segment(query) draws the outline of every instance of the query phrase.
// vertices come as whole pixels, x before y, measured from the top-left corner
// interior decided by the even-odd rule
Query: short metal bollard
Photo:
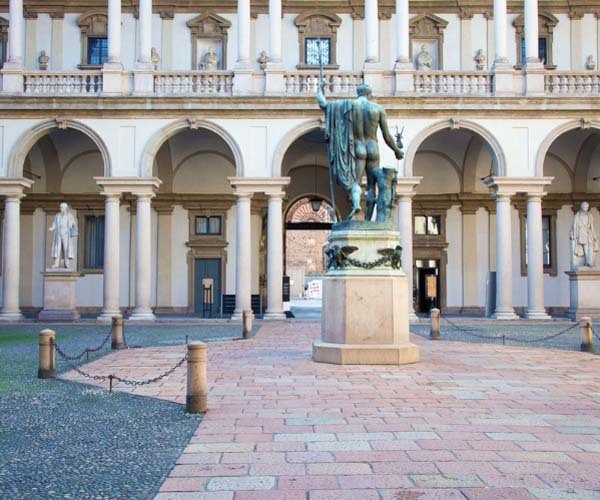
[[[436,308],[432,308],[430,311],[431,326],[430,329],[430,338],[433,340],[440,340],[440,310]]]
[[[187,352],[188,356],[187,363],[187,380],[186,411],[189,413],[205,413],[207,409],[207,344],[202,342],[193,342],[187,345]]]
[[[252,310],[244,310],[243,315],[242,338],[244,339],[248,339],[252,338],[253,334],[252,329],[253,314]]]
[[[581,325],[582,339],[581,347],[581,351],[586,352],[593,352],[593,332],[592,321],[591,317],[582,317],[580,321]]]
[[[38,378],[44,379],[53,378],[55,369],[55,331],[48,329],[40,331],[39,338],[39,361]]]
[[[123,334],[123,318],[115,316],[112,319],[112,336],[111,349],[115,350],[119,350],[125,347],[124,343]]]

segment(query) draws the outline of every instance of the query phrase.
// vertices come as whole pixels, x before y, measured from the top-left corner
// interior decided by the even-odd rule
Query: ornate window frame
[[[8,31],[9,21],[1,17],[0,18],[0,45],[2,53],[0,63],[0,68],[2,68],[7,60]]]
[[[79,69],[102,69],[101,65],[88,64],[88,39],[95,37],[108,37],[108,16],[106,12],[102,11],[90,11],[83,14],[76,20],[81,32],[81,62],[78,66]]]
[[[198,41],[204,39],[211,39],[221,44],[222,50],[222,56],[219,62],[220,65],[219,70],[225,70],[227,61],[227,46],[228,30],[231,26],[231,22],[224,18],[214,13],[207,13],[195,17],[186,23],[190,29],[192,49],[191,66],[192,70],[199,70],[200,64],[198,50]]]
[[[422,14],[411,18],[409,25],[409,53],[412,61],[413,48],[413,44],[421,40],[429,40],[434,39],[437,41],[438,58],[438,69],[442,70],[444,68],[443,61],[443,47],[444,35],[443,33],[449,22],[433,14]]]
[[[546,49],[547,59],[544,63],[545,69],[549,70],[556,69],[553,59],[553,30],[560,20],[550,13],[540,12],[538,15],[538,39],[546,39]],[[517,60],[514,69],[521,69],[523,65],[521,48],[524,37],[524,15],[520,14],[513,22],[513,26],[515,29],[515,37]]]
[[[306,64],[306,55],[305,46],[307,38],[330,38],[330,63],[324,65],[324,68],[330,70],[338,70],[339,66],[337,63],[337,31],[343,20],[334,13],[321,10],[313,10],[300,14],[295,18],[294,23],[298,30],[298,34],[300,61],[296,66],[298,70],[313,69],[317,69],[319,65]]]

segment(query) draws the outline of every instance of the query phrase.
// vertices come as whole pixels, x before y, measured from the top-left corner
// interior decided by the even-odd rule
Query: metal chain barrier
[[[70,355],[66,353],[59,347],[58,343],[55,343],[55,348],[61,357],[68,361],[75,361],[81,359],[85,355],[89,355],[89,353],[97,352],[104,348],[110,339],[113,331],[110,331],[99,346],[95,348],[85,348],[83,351],[76,355]]]
[[[530,339],[525,339],[503,335],[489,336],[482,335],[473,333],[470,331],[457,325],[445,317],[441,317],[454,328],[468,336],[474,337],[487,340],[502,340],[503,346],[507,340],[525,344],[530,344],[547,341],[555,338],[571,331],[579,327],[581,325],[577,322],[557,333],[548,335],[542,338]]]
[[[172,367],[166,371],[159,375],[150,379],[142,380],[133,380],[127,379],[114,375],[93,375],[72,364],[68,359],[64,357],[62,352],[55,343],[56,350],[67,362],[72,369],[83,377],[98,381],[104,381],[109,380],[109,393],[112,393],[113,380],[135,387],[147,385],[157,382],[169,376],[177,369],[182,366],[184,362],[188,360],[188,353]]]

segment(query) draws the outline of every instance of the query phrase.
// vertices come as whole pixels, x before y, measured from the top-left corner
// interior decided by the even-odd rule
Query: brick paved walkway
[[[413,340],[421,346],[421,364],[399,367],[370,367],[315,364],[311,360],[311,341],[318,336],[319,325],[312,323],[265,323],[255,340],[213,343],[209,344],[209,411],[163,486],[157,499],[272,499],[409,500],[437,498],[502,499],[529,499],[600,498],[600,358],[589,354],[538,349],[428,341],[417,337]],[[140,378],[157,374],[175,363],[184,354],[184,347],[119,351],[84,367],[93,374],[115,373]],[[129,391],[182,402],[185,396],[185,365],[164,382]],[[70,373],[67,378],[81,380]]]

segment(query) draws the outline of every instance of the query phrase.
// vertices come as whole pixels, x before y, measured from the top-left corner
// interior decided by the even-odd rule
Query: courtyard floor
[[[502,499],[529,499],[600,498],[600,358],[592,354],[536,348],[428,340],[415,334],[412,340],[420,346],[422,363],[406,366],[338,366],[311,362],[311,343],[319,334],[319,323],[307,322],[264,323],[254,340],[214,342],[209,345],[209,409],[162,486],[156,499],[276,499],[405,500],[437,498]],[[117,351],[84,366],[89,374],[145,378],[160,374],[186,353],[184,345]],[[168,378],[152,385],[135,388],[117,385],[118,390],[179,403],[185,402],[185,364]],[[72,370],[62,378],[90,383]]]

